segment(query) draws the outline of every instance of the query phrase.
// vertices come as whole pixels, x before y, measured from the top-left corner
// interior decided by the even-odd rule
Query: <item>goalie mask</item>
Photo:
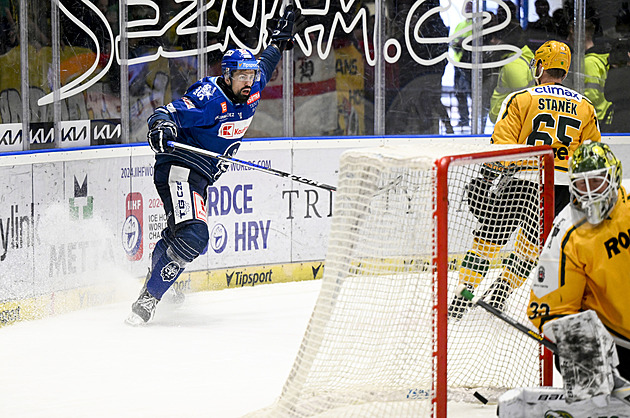
[[[569,162],[569,170],[571,201],[573,207],[586,215],[588,222],[594,225],[601,223],[610,213],[616,204],[618,196],[617,192],[622,178],[622,165],[612,152],[608,145],[597,142],[586,142],[577,148]]]
[[[555,69],[561,69],[565,71],[565,75],[568,73],[571,61],[571,53],[569,47],[564,43],[556,41],[547,41],[536,50],[534,58],[530,61],[530,68],[535,79],[538,80],[544,70]],[[542,68],[539,74],[537,74],[538,64],[541,63]]]

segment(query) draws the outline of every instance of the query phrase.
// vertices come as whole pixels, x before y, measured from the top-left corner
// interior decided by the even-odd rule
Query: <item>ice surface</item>
[[[180,309],[159,304],[154,320],[149,326],[136,328],[125,325],[124,321],[137,294],[130,294],[128,302],[99,307],[36,321],[15,324],[0,329],[0,417],[187,417],[237,417],[272,404],[279,394],[292,366],[321,285],[320,280],[189,294]],[[449,403],[449,417],[496,417],[496,405]]]

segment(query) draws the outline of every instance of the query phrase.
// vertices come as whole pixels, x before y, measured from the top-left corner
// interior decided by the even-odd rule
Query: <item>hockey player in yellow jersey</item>
[[[618,370],[623,377],[630,380],[630,305],[627,298],[630,293],[630,275],[628,271],[630,264],[630,203],[625,188],[621,185],[622,173],[621,164],[606,144],[588,143],[580,146],[575,152],[569,164],[571,202],[555,219],[553,229],[542,250],[538,264],[531,274],[532,280],[528,317],[539,330],[548,322],[565,316],[593,310],[614,339],[619,359]]]
[[[554,207],[556,216],[569,201],[567,169],[569,159],[577,147],[586,140],[601,141],[601,136],[595,110],[587,98],[561,84],[568,73],[571,61],[571,52],[566,44],[556,41],[546,41],[535,53],[530,66],[536,85],[510,94],[503,101],[491,140],[495,144],[549,145],[554,149],[555,165]],[[468,200],[470,209],[480,224],[475,230],[472,248],[466,253],[459,269],[459,281],[473,291],[480,285],[489,270],[491,260],[497,258],[513,233],[517,230],[515,248],[503,261],[501,274],[484,293],[484,299],[496,308],[503,310],[507,298],[514,290],[523,284],[537,261],[540,244],[537,237],[540,222],[537,217],[537,186],[530,181],[518,179],[500,171],[483,169],[480,178],[472,180],[468,188]],[[449,305],[449,318],[460,319],[472,304],[457,295]]]
[[[591,102],[584,96],[561,84],[568,73],[571,60],[570,48],[564,42],[548,41],[537,50],[530,66],[537,85],[511,94],[504,101],[491,139],[492,143],[503,144],[549,145],[554,149],[555,165],[555,185],[560,187],[555,188],[556,215],[568,202],[568,179],[566,175],[569,159],[577,147],[586,140],[601,141],[601,135],[595,110]]]

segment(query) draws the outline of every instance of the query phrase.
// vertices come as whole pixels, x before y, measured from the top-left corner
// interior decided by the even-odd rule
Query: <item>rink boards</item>
[[[121,300],[120,283],[130,284],[136,290],[146,274],[150,254],[166,224],[162,204],[152,184],[154,155],[147,145],[137,145],[40,152],[2,154],[0,160],[0,318],[0,326],[20,320],[45,316]],[[209,191],[207,206],[210,243],[204,254],[189,265],[177,284],[185,291],[216,290],[281,282],[321,278],[334,202],[334,193],[254,170],[233,165]],[[340,154],[350,148],[397,145],[427,141],[427,147],[450,147],[460,142],[488,143],[489,137],[466,137],[441,138],[417,137],[322,138],[245,140],[237,158],[328,184],[336,185]],[[610,142],[622,161],[628,160],[630,142],[624,137],[614,137]]]

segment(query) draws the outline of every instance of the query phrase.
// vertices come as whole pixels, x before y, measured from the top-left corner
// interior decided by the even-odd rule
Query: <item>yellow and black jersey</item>
[[[497,144],[549,145],[554,149],[555,163],[555,184],[568,185],[567,171],[568,161],[577,147],[586,140],[601,141],[601,135],[597,118],[594,107],[588,99],[575,91],[559,84],[548,83],[532,87],[512,93],[504,100],[499,113],[499,119],[495,126],[491,142]]]
[[[630,339],[630,304],[628,300],[630,293],[630,202],[623,187],[619,187],[617,204],[607,219],[597,226],[592,225],[569,204],[555,219],[552,231],[547,239],[539,260],[538,266],[531,271],[530,280],[532,285],[527,315],[534,325],[540,329],[545,322],[561,316],[573,314],[587,310],[594,310],[604,324],[614,336]]]

